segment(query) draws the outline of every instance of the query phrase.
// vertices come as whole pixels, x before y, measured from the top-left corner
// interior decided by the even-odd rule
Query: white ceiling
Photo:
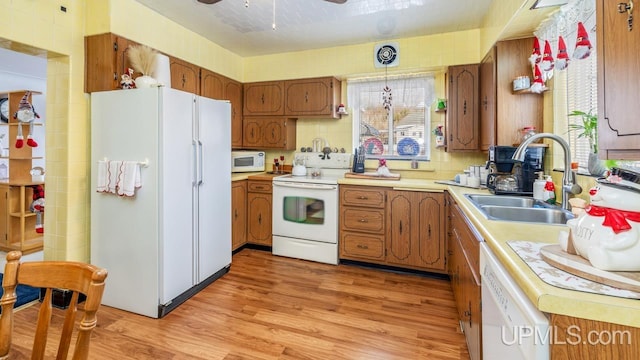
[[[380,41],[479,28],[492,0],[349,0],[344,4],[337,4],[321,0],[275,0],[275,16],[276,30],[272,29],[274,0],[248,0],[248,7],[245,7],[245,0],[222,0],[216,4],[206,5],[193,0],[135,0],[242,57]]]

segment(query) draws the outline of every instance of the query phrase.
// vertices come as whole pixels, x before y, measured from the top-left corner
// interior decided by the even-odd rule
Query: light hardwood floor
[[[323,359],[469,359],[464,338],[458,329],[457,313],[450,285],[447,280],[415,275],[402,274],[350,265],[336,266],[274,256],[261,250],[245,249],[234,255],[230,272],[187,301],[162,319],[153,319],[104,306],[98,312],[98,324],[93,334],[90,354],[92,359]],[[34,322],[38,304],[19,311],[15,326],[16,333],[12,359],[26,359],[24,348],[32,346],[27,335],[31,330],[25,323]]]

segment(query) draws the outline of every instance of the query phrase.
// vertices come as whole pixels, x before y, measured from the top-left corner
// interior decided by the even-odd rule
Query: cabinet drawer
[[[272,193],[272,183],[268,181],[261,181],[249,180],[248,183],[248,192],[270,193]]]
[[[384,209],[347,208],[342,208],[340,222],[342,225],[342,229],[353,231],[363,231],[372,232],[380,234],[383,234],[385,224]]]
[[[474,277],[477,283],[480,284],[480,275],[479,254],[480,256],[479,240],[473,233],[465,220],[462,210],[455,204],[451,209],[451,229],[454,236],[459,240],[466,259],[470,266]]]
[[[352,258],[360,258],[383,261],[384,259],[384,235],[376,235],[362,234],[346,232],[342,232],[340,237],[341,249],[341,257]]]
[[[340,186],[341,200],[341,204],[344,206],[351,206],[368,207],[383,208],[385,204],[385,190],[366,190],[359,187]]]

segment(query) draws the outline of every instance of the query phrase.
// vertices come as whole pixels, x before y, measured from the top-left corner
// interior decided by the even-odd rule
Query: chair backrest
[[[63,289],[71,292],[71,301],[65,312],[64,320],[56,359],[67,359],[75,324],[79,294],[83,293],[86,297],[84,304],[84,314],[79,324],[76,344],[74,350],[72,360],[88,359],[89,348],[91,333],[97,322],[96,313],[100,305],[107,275],[107,270],[86,263],[67,261],[37,261],[20,263],[21,252],[17,251],[7,253],[2,285],[4,292],[0,300],[2,311],[0,315],[0,358],[7,356],[11,346],[13,323],[13,307],[16,300],[16,285],[21,284],[47,290],[40,306],[31,359],[44,359],[46,344],[52,313],[52,295],[53,289]]]

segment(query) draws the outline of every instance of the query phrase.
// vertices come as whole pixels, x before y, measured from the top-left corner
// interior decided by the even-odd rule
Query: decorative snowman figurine
[[[571,232],[562,232],[559,236],[560,245],[567,253],[576,254],[590,261],[595,268],[608,271],[640,271],[640,174],[632,171],[613,168],[610,177],[598,179],[598,184],[589,191],[590,197],[590,203],[580,216],[567,222]]]

